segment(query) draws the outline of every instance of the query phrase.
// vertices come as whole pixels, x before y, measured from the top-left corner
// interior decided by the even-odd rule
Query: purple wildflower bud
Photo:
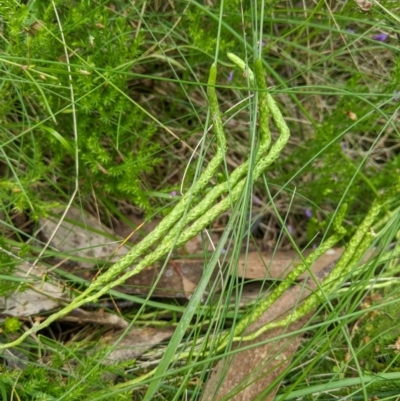
[[[312,217],[312,213],[311,209],[307,208],[304,213],[307,218],[310,219]]]
[[[346,150],[347,148],[347,143],[343,141],[342,140],[341,145],[342,150]]]
[[[373,39],[381,42],[385,42],[387,40],[388,36],[388,35],[384,33],[379,33],[381,34],[378,34],[374,36],[373,35]]]
[[[252,201],[253,205],[259,206],[263,206],[263,202],[262,201],[258,196],[254,195],[253,196]]]
[[[261,45],[261,48],[265,47],[266,43],[263,39],[260,44],[260,41],[257,41],[257,43],[260,47]]]
[[[294,231],[293,226],[290,224],[287,225],[288,232],[292,235],[293,235]]]
[[[395,101],[399,101],[399,92],[400,91],[396,90],[395,89],[394,94],[393,100]]]
[[[347,29],[347,32],[351,34],[355,34],[355,30],[351,29]]]
[[[224,248],[222,248],[221,253],[224,254],[226,253],[226,249]]]
[[[177,194],[178,193],[174,190],[175,191],[171,191],[170,194],[171,197],[175,197]]]
[[[232,81],[234,72],[232,71],[231,71],[228,76],[227,80],[230,82]]]

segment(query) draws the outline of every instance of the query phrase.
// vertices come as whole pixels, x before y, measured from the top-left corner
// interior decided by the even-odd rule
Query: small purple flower
[[[289,233],[292,235],[293,235],[294,231],[293,226],[291,224],[287,224],[287,228]]]
[[[347,149],[348,147],[346,142],[342,141],[341,143],[341,147],[343,151]]]
[[[222,254],[226,254],[226,252],[227,252],[225,248],[222,248],[221,252]]]
[[[347,28],[347,32],[351,34],[355,34],[355,30],[349,28],[348,30]]]
[[[263,202],[262,201],[258,196],[254,195],[253,196],[252,201],[253,205],[259,206],[263,206]]]
[[[385,42],[387,40],[388,36],[388,35],[384,33],[379,33],[381,34],[378,34],[374,36],[373,35],[373,39],[381,42]]]
[[[175,191],[171,191],[170,194],[171,197],[175,197],[177,194],[178,193],[174,190]]]
[[[393,100],[395,101],[399,101],[399,92],[398,90],[394,90],[394,94],[393,92],[394,95]]]
[[[304,213],[307,218],[310,219],[312,217],[312,213],[311,209],[307,208]]]
[[[227,80],[230,82],[232,81],[234,72],[232,71],[231,71],[228,76]]]

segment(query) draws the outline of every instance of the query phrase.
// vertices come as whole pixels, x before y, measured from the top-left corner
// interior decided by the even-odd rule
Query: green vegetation
[[[60,205],[64,210],[71,205],[94,214],[111,229],[116,221],[123,221],[136,231],[137,225],[128,222],[127,212],[143,213],[145,221],[166,216],[162,224],[93,283],[61,275],[50,276],[75,294],[74,301],[42,322],[42,316],[19,319],[1,316],[0,349],[14,344],[0,356],[0,396],[5,400],[129,400],[200,400],[211,369],[243,334],[242,348],[254,337],[242,333],[273,301],[260,294],[254,305],[243,307],[239,301],[246,282],[236,277],[215,279],[222,291],[205,292],[214,269],[223,260],[233,271],[241,254],[265,246],[275,250],[316,248],[316,253],[337,243],[348,248],[330,278],[297,313],[319,306],[318,312],[305,328],[303,342],[283,375],[278,399],[330,399],[334,397],[395,399],[400,389],[398,315],[400,300],[398,283],[399,268],[400,196],[396,191],[400,174],[398,116],[400,101],[400,8],[390,0],[377,3],[346,1],[328,6],[326,2],[239,1],[219,2],[135,1],[19,0],[0,3],[0,218],[0,278],[0,296],[29,288],[30,282],[14,275],[20,261],[37,261],[51,268],[59,261],[36,240],[35,225]],[[108,295],[110,289],[188,241],[198,233],[203,233],[204,274],[193,296],[186,302],[135,296],[113,292],[112,296],[136,302],[132,309],[120,313],[132,327],[175,327],[174,336],[137,357],[111,367],[104,364],[109,348],[96,349],[105,332],[93,323],[68,324],[55,321],[69,311]],[[261,238],[250,235],[249,216],[260,224]],[[214,230],[220,239],[210,254],[207,235]],[[374,258],[362,263],[364,250],[375,247]],[[276,286],[275,295],[290,285]],[[135,262],[138,271],[125,270]],[[254,66],[255,80],[248,69]],[[382,195],[392,187],[391,196]]]
[[[54,203],[69,196],[74,183],[70,178],[75,176],[84,201],[90,196],[111,196],[116,199],[127,199],[148,212],[150,207],[144,178],[160,161],[159,152],[162,145],[153,139],[156,132],[154,124],[144,119],[146,113],[129,98],[129,84],[132,79],[130,71],[137,58],[144,53],[143,35],[140,31],[134,32],[129,20],[121,17],[103,4],[94,5],[90,2],[60,2],[56,4],[57,16],[53,4],[46,1],[3,4],[1,11],[4,26],[2,67],[4,79],[1,88],[2,105],[0,114],[2,122],[1,142],[6,144],[3,150],[3,161],[8,169],[7,173],[8,179],[2,183],[2,197],[18,211],[29,209],[35,219],[54,208]],[[24,164],[25,168],[18,168],[18,161]],[[79,160],[74,160],[76,151]],[[68,56],[70,67],[66,62]]]

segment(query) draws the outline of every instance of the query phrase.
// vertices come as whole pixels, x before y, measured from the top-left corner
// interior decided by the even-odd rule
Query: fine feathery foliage
[[[64,48],[52,2],[38,1],[25,3],[16,2],[1,2],[0,7],[3,29],[0,39],[2,51],[0,63],[2,74],[0,117],[1,124],[0,141],[3,145],[2,163],[5,171],[0,186],[1,198],[4,205],[12,204],[17,211],[30,210],[35,219],[54,208],[54,202],[67,196],[74,184],[75,170],[75,148],[79,158],[79,188],[84,198],[93,193],[102,196],[107,194],[117,199],[127,199],[148,212],[150,205],[146,191],[145,177],[160,161],[159,155],[160,143],[153,140],[156,128],[144,120],[144,112],[128,97],[130,77],[128,73],[133,63],[144,51],[142,33],[133,30],[128,19],[122,17],[117,11],[89,1],[58,1],[56,5],[64,37],[69,48]],[[65,51],[67,51],[71,65],[71,74],[67,71]],[[70,95],[70,83],[73,87],[74,100]]]
[[[0,297],[32,288],[33,279],[16,275],[20,263],[34,261],[49,273],[38,279],[57,282],[74,296],[72,303],[28,319],[4,316],[0,327],[0,394],[4,400],[200,400],[215,363],[264,344],[263,334],[273,333],[277,325],[287,331],[285,334],[303,336],[292,363],[268,384],[257,400],[264,401],[281,386],[276,400],[397,399],[399,392],[399,196],[400,167],[398,113],[400,84],[400,11],[394,1],[138,1],[44,0],[0,1]],[[35,230],[57,205],[66,211],[71,205],[96,214],[103,224],[126,222],[140,238],[142,226],[129,221],[129,213],[140,210],[147,216],[167,216],[141,241],[138,238],[128,254],[108,269],[105,263],[93,281],[66,271],[60,259],[68,258],[68,252],[45,248]],[[128,300],[135,304],[127,310],[110,311],[130,325],[118,340],[124,340],[130,329],[169,328],[175,332],[168,341],[116,366],[106,365],[108,354],[115,346],[104,346],[107,329],[94,324],[70,324],[58,319],[90,302]],[[198,255],[204,260],[203,276],[189,300],[155,299],[150,288],[144,297],[118,292],[114,287],[160,259],[165,268],[171,255],[173,259],[194,256],[176,248],[201,233],[203,250]],[[299,273],[307,271],[319,255],[337,244],[346,249],[326,280],[288,316],[250,332],[246,330],[291,288]],[[242,257],[265,248],[283,252],[290,247],[298,250],[299,260],[286,280],[261,279],[256,284],[234,274]],[[297,333],[290,333],[290,324],[312,310],[318,310],[307,325]],[[255,300],[244,305],[248,285],[259,284]],[[303,258],[299,252],[307,248],[314,248],[310,256]],[[269,357],[283,361],[281,349]],[[367,262],[362,255],[374,249]],[[84,224],[76,222],[78,233]],[[254,234],[253,223],[261,237]]]

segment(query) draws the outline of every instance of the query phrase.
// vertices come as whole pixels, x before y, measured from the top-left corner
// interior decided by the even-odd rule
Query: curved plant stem
[[[258,330],[246,336],[233,338],[233,341],[252,341],[266,331],[279,327],[284,327],[306,315],[326,299],[329,298],[348,276],[360,261],[365,253],[371,245],[374,237],[371,228],[388,199],[394,197],[400,190],[400,180],[374,201],[369,211],[357,230],[349,242],[343,254],[327,278],[323,281],[322,285],[304,300],[304,301],[295,311],[285,318],[278,321],[269,323]],[[338,226],[344,215],[344,210],[339,210],[334,225],[334,229],[338,232],[339,236],[343,236],[343,231]],[[247,325],[242,324],[239,322],[238,326],[240,330],[235,330],[235,334],[242,332]],[[248,324],[256,320],[252,318],[250,322],[245,322]],[[226,345],[224,341],[220,348]],[[269,303],[267,297],[265,304]],[[256,311],[262,307],[257,306]],[[250,320],[247,317],[243,320]],[[270,296],[274,296],[274,291]],[[330,238],[326,242],[330,242]],[[295,270],[299,269],[299,265]],[[261,316],[258,312],[257,316]]]
[[[251,166],[249,159],[236,169],[225,182],[216,186],[196,205],[189,209],[196,196],[200,194],[215,174],[226,153],[226,142],[215,89],[216,75],[217,71],[215,64],[211,66],[208,84],[208,97],[214,132],[217,144],[217,152],[189,192],[185,194],[168,216],[146,237],[107,271],[100,276],[80,295],[64,308],[50,316],[43,323],[35,325],[16,340],[6,344],[0,344],[0,350],[18,345],[28,336],[46,327],[51,323],[86,303],[94,301],[114,287],[123,283],[129,278],[139,273],[145,268],[165,256],[175,247],[181,246],[208,226],[213,220],[232,206],[242,194],[246,184],[248,170]],[[369,232],[381,209],[389,197],[393,196],[400,188],[400,181],[374,202],[369,212],[349,243],[347,248],[331,273],[319,288],[305,300],[291,316],[280,321],[270,323],[240,340],[252,340],[263,332],[272,328],[288,324],[302,317],[333,292],[342,278],[348,275],[373,240]],[[259,111],[260,139],[252,173],[252,181],[257,180],[260,176],[279,156],[290,136],[290,132],[276,102],[267,92],[261,60],[255,60],[255,78],[259,94]],[[288,280],[277,287],[270,297],[260,303],[251,317],[246,317],[235,327],[234,336],[238,336],[250,324],[269,308],[286,290],[294,279],[310,266],[317,257],[342,238],[346,231],[341,224],[346,208],[342,207],[339,211],[333,225],[335,233],[289,275]],[[280,135],[275,143],[270,147],[271,139],[269,120],[270,114]],[[127,268],[133,265],[141,257],[135,268],[119,276]],[[228,340],[224,336],[218,349],[222,349]],[[157,248],[146,255],[146,251],[158,242]],[[220,196],[230,194],[215,205],[215,202]],[[236,60],[238,66],[250,71],[247,67]]]
[[[124,282],[132,276],[139,273],[145,268],[169,253],[172,248],[181,246],[208,226],[215,218],[228,209],[238,200],[246,184],[246,177],[250,164],[249,159],[233,172],[226,182],[217,186],[197,205],[189,212],[187,212],[193,200],[205,187],[214,175],[224,158],[226,151],[226,141],[215,89],[216,75],[217,71],[215,63],[210,69],[208,84],[208,97],[214,132],[217,144],[217,152],[204,171],[188,193],[184,196],[167,217],[146,237],[107,271],[97,278],[83,293],[78,296],[67,306],[50,316],[42,323],[34,326],[15,341],[7,344],[0,344],[0,349],[8,348],[17,345],[30,335],[46,327],[51,323],[86,303],[94,301],[114,287]],[[274,100],[266,91],[265,79],[261,61],[257,59],[256,66],[256,76],[259,87],[260,107],[260,121],[263,125],[260,129],[260,142],[256,156],[252,179],[256,180],[270,164],[274,162],[289,139],[289,130]],[[269,117],[270,113],[281,135],[267,153],[271,139],[269,128]],[[140,258],[142,258],[135,268],[118,277],[124,270],[136,262]],[[215,205],[217,198],[230,191],[230,196],[225,198]],[[161,240],[155,250],[146,255],[147,249]],[[190,227],[185,227],[192,222]]]

